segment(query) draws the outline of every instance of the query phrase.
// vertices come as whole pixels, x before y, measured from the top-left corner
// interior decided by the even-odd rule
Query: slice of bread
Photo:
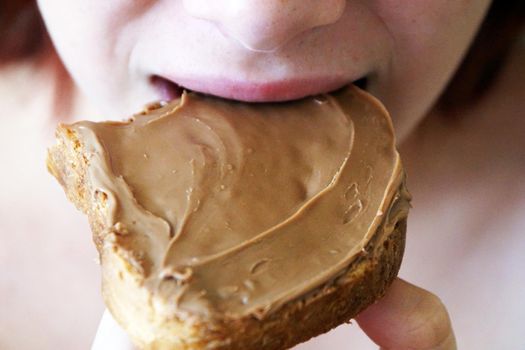
[[[179,299],[184,288],[184,278],[174,282],[175,287],[162,291],[163,286],[157,282],[165,277],[155,277],[155,285],[151,281],[151,275],[163,273],[147,256],[155,253],[142,238],[130,239],[127,226],[111,219],[115,212],[113,195],[94,181],[93,170],[97,157],[110,164],[109,156],[100,153],[109,152],[102,142],[96,148],[78,127],[61,125],[57,130],[57,145],[50,149],[47,168],[59,180],[70,200],[88,216],[102,265],[103,295],[107,306],[115,318],[140,348],[149,349],[286,349],[349,321],[362,310],[382,296],[397,274],[402,258],[405,241],[406,221],[410,196],[406,190],[403,172],[394,147],[392,153],[396,158],[390,167],[393,180],[388,183],[389,188],[379,192],[386,193],[378,213],[373,231],[360,241],[358,252],[334,273],[304,288],[299,295],[292,295],[283,302],[261,311],[251,310],[234,314],[218,308],[209,313],[193,312],[189,309],[181,311]],[[394,144],[389,118],[381,106],[372,100],[371,107],[390,127],[388,144]],[[363,99],[362,93],[353,87],[336,98],[346,100],[354,98]],[[107,123],[118,127],[135,123],[131,121],[125,123]],[[327,233],[333,229],[328,223],[322,227]],[[166,117],[166,107],[162,107],[160,115]],[[217,277],[219,281],[230,277],[226,275]],[[146,117],[153,111],[143,113]],[[210,295],[215,291],[207,290]]]

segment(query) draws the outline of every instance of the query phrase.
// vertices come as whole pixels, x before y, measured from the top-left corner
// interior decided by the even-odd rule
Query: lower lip
[[[350,83],[347,79],[334,78],[324,79],[304,79],[300,80],[296,79],[264,83],[255,83],[239,82],[223,79],[166,79],[155,75],[151,80],[153,85],[163,100],[170,100],[179,97],[183,89],[187,89],[224,98],[248,102],[277,102],[294,100],[309,96],[336,90]]]

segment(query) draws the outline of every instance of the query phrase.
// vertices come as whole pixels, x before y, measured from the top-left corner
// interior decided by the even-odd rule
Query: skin
[[[175,94],[172,83],[199,91],[246,101],[265,101],[286,100],[329,91],[366,76],[367,89],[382,100],[392,115],[400,141],[409,133],[436,99],[467,48],[489,4],[488,0],[455,1],[445,0],[405,2],[402,7],[392,0],[361,1],[327,0],[291,1],[205,1],[201,0],[121,1],[74,1],[40,0],[39,5],[55,45],[63,61],[80,88],[93,100],[107,108],[108,113],[128,115],[148,101],[173,98]],[[376,343],[387,348],[455,348],[455,342],[446,309],[436,297],[405,282],[397,281],[384,299],[358,318],[360,325]],[[98,341],[112,338],[101,331]],[[380,325],[386,323],[392,325],[387,332]],[[400,319],[408,320],[403,323],[395,323]]]
[[[159,0],[124,1],[40,0],[39,5],[58,52],[75,81],[87,96],[110,115],[124,117],[139,109],[145,102],[172,97],[169,90],[151,82],[152,76],[159,76],[188,88],[230,98],[252,101],[267,101],[291,99],[332,90],[364,77],[368,78],[368,90],[379,98],[392,114],[400,141],[407,135],[430,108],[465,52],[489,4],[490,0],[458,0],[405,1],[401,7],[398,1],[386,0],[362,1],[326,0],[249,1]]]
[[[428,113],[468,47],[489,4],[490,0],[439,0],[398,2],[390,0],[360,1],[294,1],[252,0],[248,1],[158,0],[124,1],[40,0],[39,5],[60,58],[83,93],[106,114],[119,118],[129,115],[149,101],[170,98],[175,94],[174,83],[196,90],[225,97],[249,101],[268,101],[293,99],[334,89],[364,77],[368,80],[367,89],[381,100],[392,114],[399,143],[405,145],[408,171],[426,169],[416,162],[419,144],[414,140],[415,128],[425,118],[430,118]],[[360,326],[374,342],[386,349],[455,349],[455,341],[449,317],[443,303],[434,295],[405,281],[397,280],[384,298],[356,318]],[[125,350],[131,347],[129,341],[107,313],[103,318],[94,343],[94,349],[112,348]],[[430,174],[425,185],[413,180],[411,188],[416,198],[435,198],[435,193],[422,196],[431,180]],[[449,161],[452,170],[460,164]],[[438,140],[444,133],[435,136]]]

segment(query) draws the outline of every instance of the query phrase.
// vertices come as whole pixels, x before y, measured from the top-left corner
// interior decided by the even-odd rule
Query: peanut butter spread
[[[290,301],[301,297],[336,278],[362,254],[366,245],[377,232],[391,232],[396,223],[407,216],[410,196],[404,189],[404,175],[396,149],[392,125],[387,113],[377,100],[354,86],[335,93],[286,103],[264,104],[248,104],[222,100],[193,93],[184,93],[180,99],[135,116],[128,122],[80,122],[70,126],[84,144],[89,165],[88,176],[94,196],[105,196],[108,211],[104,241],[125,256],[155,300],[170,306],[177,315],[197,315],[201,317],[242,317],[250,314],[261,317]]]

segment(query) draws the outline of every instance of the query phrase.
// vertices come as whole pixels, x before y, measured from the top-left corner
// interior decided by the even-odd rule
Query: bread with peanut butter
[[[186,92],[177,100],[152,107],[124,122],[82,122],[58,127],[56,145],[49,150],[48,167],[64,188],[69,199],[88,216],[102,266],[102,291],[107,307],[136,344],[142,349],[286,349],[348,321],[382,295],[396,275],[402,258],[410,196],[405,187],[405,176],[395,144],[392,123],[384,107],[366,92],[351,86],[336,93],[283,103],[247,104]]]

